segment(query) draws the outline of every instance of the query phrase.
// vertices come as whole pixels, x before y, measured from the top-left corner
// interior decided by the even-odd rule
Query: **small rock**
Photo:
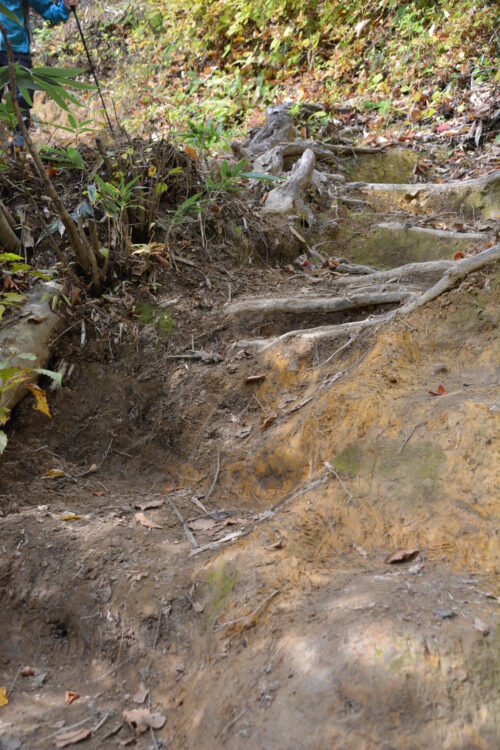
[[[31,682],[31,687],[35,689],[38,689],[42,687],[46,680],[48,676],[48,672],[41,672],[37,674],[34,677]]]
[[[19,739],[14,737],[10,735],[2,735],[0,738],[0,750],[21,750],[23,744]]]
[[[417,563],[413,565],[408,569],[408,573],[415,575],[421,573],[424,568],[424,563]]]
[[[489,626],[485,623],[479,618],[476,617],[473,625],[476,630],[480,632],[483,636],[487,636],[489,634],[490,630]]]

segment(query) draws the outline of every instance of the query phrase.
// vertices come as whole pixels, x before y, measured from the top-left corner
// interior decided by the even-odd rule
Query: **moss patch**
[[[223,563],[212,570],[206,577],[204,584],[205,616],[207,627],[212,627],[214,621],[223,610],[232,591],[236,583],[237,577],[236,571],[232,570],[228,565]]]
[[[408,149],[403,149],[374,155],[360,155],[350,160],[347,173],[349,180],[376,183],[406,183],[410,182],[414,172],[415,165],[418,161],[419,157],[416,152]]]
[[[429,441],[410,443],[400,452],[400,444],[387,440],[381,445],[377,455],[374,471],[380,478],[390,482],[399,482],[401,486],[401,496],[406,496],[410,499],[415,496],[429,496],[437,489],[446,460],[446,455],[441,447]]]
[[[356,443],[352,443],[345,447],[343,451],[335,457],[334,464],[335,470],[340,474],[355,477],[360,470],[363,463],[363,453],[360,445]]]
[[[164,337],[170,334],[175,326],[175,322],[169,310],[155,306],[149,303],[144,302],[136,304],[135,309],[135,314],[138,320],[141,325],[148,325],[152,326],[160,337]]]

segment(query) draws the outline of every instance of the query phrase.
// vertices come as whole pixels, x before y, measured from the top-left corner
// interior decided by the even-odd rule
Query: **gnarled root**
[[[266,122],[264,126],[254,135],[247,141],[243,145],[236,142],[231,143],[231,147],[233,151],[238,158],[245,158],[252,163],[255,157],[270,150],[284,142],[293,141],[295,137],[295,129],[290,111],[290,105],[286,104],[272,105],[266,108],[265,113]]]
[[[315,156],[313,151],[308,149],[303,154],[299,161],[295,164],[289,177],[284,183],[275,188],[268,194],[266,203],[262,211],[265,214],[297,215],[311,226],[313,220],[312,213],[305,201],[305,191],[311,180],[315,164]]]
[[[366,329],[384,325],[398,316],[405,315],[430,302],[451,289],[460,281],[470,274],[500,260],[500,243],[470,258],[457,261],[438,261],[426,263],[413,263],[388,271],[381,271],[363,277],[362,282],[373,280],[391,282],[391,273],[393,281],[405,279],[422,281],[432,279],[434,284],[420,295],[404,287],[394,292],[378,292],[374,288],[365,294],[355,293],[348,297],[316,298],[317,299],[302,298],[275,300],[246,300],[234,303],[226,308],[227,314],[239,315],[249,312],[296,312],[334,312],[379,304],[397,304],[398,299],[404,301],[403,306],[395,310],[353,322],[290,331],[268,339],[262,338],[236,341],[234,347],[263,352],[271,347],[293,340],[308,342],[349,337],[349,345],[355,341],[360,333]],[[359,286],[360,278],[350,280]],[[339,279],[339,284],[350,279]]]

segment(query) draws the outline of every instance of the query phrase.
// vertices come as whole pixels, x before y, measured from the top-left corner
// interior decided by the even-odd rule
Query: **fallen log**
[[[20,367],[43,368],[47,366],[50,356],[50,342],[60,326],[61,320],[50,307],[50,299],[43,301],[44,296],[57,294],[60,289],[58,285],[52,282],[44,282],[36,285],[28,295],[28,299],[22,308],[20,316],[16,317],[12,322],[6,321],[4,327],[0,329],[0,361],[9,358],[9,364]],[[29,389],[22,383],[0,394],[0,407],[10,410],[25,396]],[[35,355],[35,360],[29,361],[18,356],[26,353]],[[37,376],[34,372],[32,380],[36,381]]]

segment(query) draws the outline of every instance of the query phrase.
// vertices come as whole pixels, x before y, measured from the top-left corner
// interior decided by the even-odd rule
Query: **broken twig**
[[[218,630],[240,622],[250,619],[254,616],[270,601],[278,594],[280,593],[280,589],[276,589],[267,596],[253,611],[248,614],[236,619],[225,622],[218,625],[214,625],[214,630]]]
[[[348,503],[352,502],[352,495],[336,471],[332,467],[329,462],[325,461],[324,464],[325,468],[337,479],[344,490],[348,498]]]

